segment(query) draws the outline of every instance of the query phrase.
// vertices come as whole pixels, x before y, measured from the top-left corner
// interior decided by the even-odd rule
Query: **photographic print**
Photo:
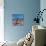
[[[20,26],[24,25],[24,14],[12,14],[12,25],[15,26],[19,25]]]

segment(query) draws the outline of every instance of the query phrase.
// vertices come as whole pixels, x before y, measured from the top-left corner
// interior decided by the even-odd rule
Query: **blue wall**
[[[4,31],[5,34],[3,35],[5,35],[4,39],[5,37],[5,40],[10,41],[17,41],[21,38],[25,36],[31,29],[33,22],[34,17],[36,17],[36,16],[35,12],[39,10],[37,9],[40,9],[40,0],[4,0],[4,21],[5,19],[4,24],[5,28],[4,26],[5,30],[5,33]],[[12,26],[12,16],[11,15],[14,14],[24,14],[24,26],[14,26],[16,27]]]

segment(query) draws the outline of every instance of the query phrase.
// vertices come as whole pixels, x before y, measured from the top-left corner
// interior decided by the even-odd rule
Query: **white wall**
[[[40,7],[41,11],[44,9],[46,9],[46,0],[40,0]],[[43,18],[43,23],[41,20],[40,25],[46,26],[46,11],[44,11],[42,16]]]
[[[4,3],[3,2],[5,1],[1,0],[0,1],[0,42],[3,42],[4,40],[4,7],[3,9]]]

